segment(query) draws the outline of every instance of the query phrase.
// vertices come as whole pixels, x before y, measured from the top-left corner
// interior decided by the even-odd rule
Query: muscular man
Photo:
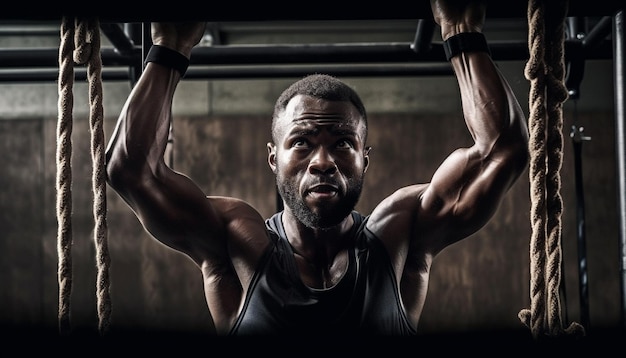
[[[489,221],[504,195],[526,167],[528,135],[524,115],[511,89],[491,60],[481,33],[486,9],[477,3],[431,1],[434,17],[449,48],[448,54],[459,84],[465,121],[474,141],[472,147],[455,150],[435,172],[430,182],[399,188],[366,216],[354,211],[369,163],[366,113],[358,94],[334,77],[323,75],[306,76],[285,90],[276,103],[272,123],[272,142],[267,145],[268,161],[284,203],[284,210],[266,219],[247,203],[235,198],[204,194],[189,178],[170,169],[163,160],[168,135],[173,96],[193,47],[201,40],[205,24],[153,24],[153,43],[162,47],[161,55],[151,58],[122,111],[107,153],[108,182],[133,210],[145,228],[155,239],[189,256],[202,271],[206,300],[217,334],[368,333],[399,335],[415,334],[426,296],[430,269],[434,257],[446,247],[479,230]]]

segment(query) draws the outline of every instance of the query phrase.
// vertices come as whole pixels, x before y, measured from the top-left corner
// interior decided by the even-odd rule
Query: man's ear
[[[269,142],[267,143],[268,157],[268,163],[273,173],[276,174],[276,147],[273,143]]]
[[[369,166],[370,161],[369,154],[372,148],[371,146],[367,146],[364,150],[364,168],[363,173],[367,172],[367,170]]]

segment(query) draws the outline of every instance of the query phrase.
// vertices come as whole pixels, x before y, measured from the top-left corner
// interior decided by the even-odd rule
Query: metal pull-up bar
[[[192,52],[190,68],[185,79],[266,78],[298,77],[305,73],[323,70],[329,73],[342,76],[398,76],[451,75],[452,71],[445,59],[441,43],[432,43],[429,50],[417,52],[413,50],[413,43],[382,43],[315,44],[297,45],[247,45],[243,46],[227,45],[196,47]],[[53,48],[33,49],[0,49],[0,69],[12,69],[0,71],[0,82],[44,81],[56,78],[56,60],[59,49]],[[124,47],[122,51],[107,47],[101,50],[104,80],[129,80],[128,70],[122,67],[140,66],[143,58],[141,46]],[[494,61],[525,60],[529,57],[527,44],[522,41],[494,41],[489,44]],[[612,50],[610,42],[602,42],[589,52],[581,52],[585,59],[612,59]],[[577,40],[569,40],[565,42],[566,59],[569,48],[577,48]],[[77,70],[77,78],[83,75]],[[279,63],[285,66],[271,66]]]

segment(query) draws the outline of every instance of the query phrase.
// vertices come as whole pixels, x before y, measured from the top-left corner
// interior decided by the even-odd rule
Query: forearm
[[[484,52],[468,52],[452,57],[451,62],[458,80],[464,116],[469,130],[476,144],[477,149],[486,154],[495,149],[497,140],[515,137],[521,140],[526,136],[525,131],[524,116],[520,106],[508,84],[495,65],[488,54]]]
[[[123,108],[107,151],[107,171],[110,183],[116,173],[126,177],[131,176],[130,180],[144,180],[139,178],[132,179],[138,175],[157,175],[160,169],[167,169],[164,164],[163,157],[166,148],[170,125],[171,109],[174,92],[188,65],[192,49],[200,40],[204,33],[205,23],[201,22],[193,23],[152,23],[152,38],[156,51],[150,50],[144,72],[135,86]]]
[[[464,115],[468,128],[476,143],[474,149],[478,149],[482,155],[489,155],[499,142],[506,146],[524,145],[524,140],[527,136],[524,114],[512,90],[490,57],[487,44],[480,40],[480,35],[461,42],[464,48],[456,48],[460,51],[450,55],[450,60],[459,84]],[[431,0],[434,19],[441,26],[441,36],[444,41],[457,45],[460,41],[449,41],[453,36],[469,33],[481,33],[485,20],[486,9],[484,1],[459,1]]]
[[[134,88],[120,114],[117,126],[113,135],[107,151],[107,170],[110,182],[122,172],[125,178],[135,178],[141,180],[138,176],[147,174],[155,175],[159,169],[159,165],[163,165],[163,156],[166,147],[169,132],[172,102],[175,89],[180,79],[180,74],[176,71],[154,63],[148,63],[142,76]]]

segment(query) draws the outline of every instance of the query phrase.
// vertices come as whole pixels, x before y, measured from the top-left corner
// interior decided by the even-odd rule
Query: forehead
[[[356,107],[350,101],[331,101],[304,95],[299,95],[292,98],[289,102],[284,112],[279,118],[277,123],[282,131],[288,131],[293,128],[301,127],[322,126],[326,126],[359,132],[364,129],[364,122]]]

